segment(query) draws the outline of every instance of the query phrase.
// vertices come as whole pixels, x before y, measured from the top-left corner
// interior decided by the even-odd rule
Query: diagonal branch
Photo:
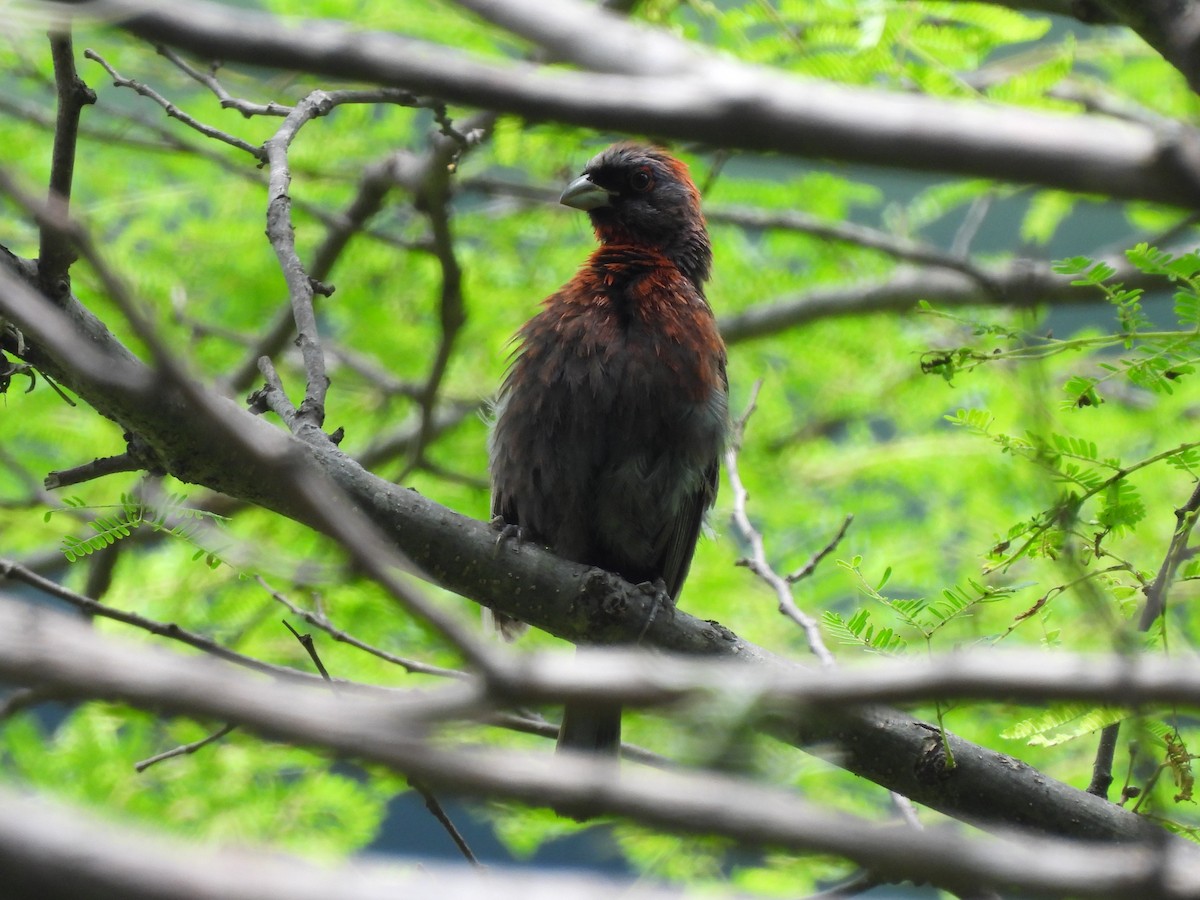
[[[115,86],[127,88],[159,105],[169,117],[173,118],[208,138],[220,141],[249,154],[261,163],[267,163],[267,156],[263,148],[255,146],[236,136],[201,122],[150,87],[138,81],[124,77],[103,57],[90,48],[83,53],[86,58],[99,64],[112,79]]]

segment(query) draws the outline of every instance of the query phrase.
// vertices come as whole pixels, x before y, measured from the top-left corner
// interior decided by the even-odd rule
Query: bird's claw
[[[495,544],[497,548],[510,541],[515,542],[518,546],[526,540],[525,530],[519,525],[507,522],[500,516],[494,516],[489,523],[498,533]]]
[[[665,581],[660,577],[651,582],[647,581],[635,585],[636,589],[651,597],[651,607],[645,623],[638,636],[638,644],[643,639],[656,619],[660,611],[665,610],[669,618],[673,618],[675,610],[674,600],[667,591]]]

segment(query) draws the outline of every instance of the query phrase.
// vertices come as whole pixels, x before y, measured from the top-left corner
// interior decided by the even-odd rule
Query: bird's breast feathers
[[[704,401],[713,389],[723,390],[725,351],[710,308],[694,285],[661,256],[647,251],[615,253],[602,249],[572,281],[547,300],[544,310],[526,326],[517,365],[533,364],[543,370],[538,380],[543,384],[563,376],[568,382],[606,384],[608,391],[620,383],[626,392],[664,391],[670,395],[681,389],[695,401]]]

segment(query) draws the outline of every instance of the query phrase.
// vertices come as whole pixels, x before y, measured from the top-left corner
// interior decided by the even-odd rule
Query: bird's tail
[[[587,752],[616,757],[621,743],[621,706],[614,704],[583,703],[576,701],[565,706],[557,744],[557,750]]]
[[[486,607],[481,608],[483,625],[485,633],[500,637],[506,642],[513,642],[527,630],[528,626],[519,620],[501,613],[496,612]]]

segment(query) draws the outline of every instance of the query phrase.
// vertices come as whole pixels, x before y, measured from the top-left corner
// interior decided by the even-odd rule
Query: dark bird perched
[[[499,394],[490,446],[493,516],[567,559],[612,571],[635,583],[659,583],[674,603],[688,572],[703,519],[716,496],[719,460],[728,432],[726,352],[703,290],[713,260],[698,193],[683,163],[657,148],[621,142],[598,154],[563,192],[560,203],[588,212],[600,245],[580,270],[518,333],[519,347]],[[620,740],[620,707],[590,705],[565,709],[558,747],[616,753]]]

